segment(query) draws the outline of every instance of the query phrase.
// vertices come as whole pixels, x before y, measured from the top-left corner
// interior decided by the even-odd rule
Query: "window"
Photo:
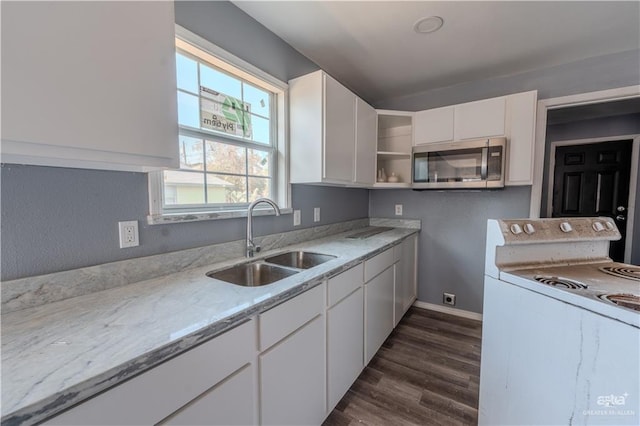
[[[260,197],[274,198],[282,207],[287,207],[288,199],[284,121],[286,103],[286,84],[277,80],[193,34],[177,26],[176,51],[176,85],[178,105],[179,149],[180,169],[161,171],[150,181],[152,210],[151,217],[166,214],[244,210],[249,203]]]

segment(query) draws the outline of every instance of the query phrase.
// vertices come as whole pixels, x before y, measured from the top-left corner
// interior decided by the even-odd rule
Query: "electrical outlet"
[[[120,248],[125,248],[139,246],[139,238],[138,221],[124,221],[118,222],[119,228],[119,236]]]
[[[403,213],[403,205],[401,204],[396,204],[395,207],[395,215],[397,215],[401,216]]]
[[[319,207],[315,207],[314,210],[314,222],[319,222],[320,220],[320,209]]]
[[[451,293],[443,293],[443,303],[446,304],[450,305],[455,306],[456,295]]]
[[[293,213],[293,226],[299,226],[301,223],[301,211],[299,210],[294,210]]]

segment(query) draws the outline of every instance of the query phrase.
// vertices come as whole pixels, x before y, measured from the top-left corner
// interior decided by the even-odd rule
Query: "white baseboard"
[[[482,314],[464,310],[433,304],[416,300],[413,304],[414,306],[425,309],[444,313],[456,316],[475,320],[482,321]]]

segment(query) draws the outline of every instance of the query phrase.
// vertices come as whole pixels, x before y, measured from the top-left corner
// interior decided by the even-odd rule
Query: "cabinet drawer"
[[[251,320],[162,364],[75,407],[50,420],[45,424],[60,425],[114,425],[155,424],[188,403],[244,365],[250,363],[255,353],[255,321]]]
[[[249,364],[187,405],[162,422],[157,426],[174,425],[184,426],[193,425],[250,425],[256,424],[256,404],[254,391],[255,383],[255,366]]]
[[[363,284],[363,275],[364,265],[361,263],[354,267],[333,277],[328,280],[328,306],[331,307],[348,295]]]
[[[394,263],[394,258],[393,247],[383,252],[364,262],[364,281],[367,282],[386,269]]]
[[[259,317],[259,331],[260,351],[263,351],[282,339],[312,319],[323,311],[325,306],[324,294],[325,290],[325,284],[323,283],[263,313]]]

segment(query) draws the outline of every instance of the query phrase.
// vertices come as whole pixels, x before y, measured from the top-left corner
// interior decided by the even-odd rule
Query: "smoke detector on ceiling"
[[[419,34],[425,34],[432,33],[438,30],[442,27],[444,22],[442,18],[438,16],[431,16],[429,17],[425,17],[418,20],[414,25],[414,31]]]

